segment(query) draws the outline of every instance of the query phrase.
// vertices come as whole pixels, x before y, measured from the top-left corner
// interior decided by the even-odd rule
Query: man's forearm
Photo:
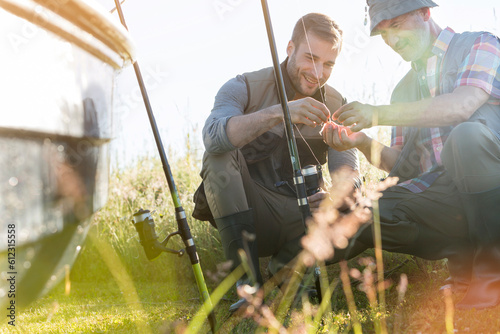
[[[377,107],[376,111],[378,118],[378,125],[405,126],[428,127],[434,127],[456,125],[467,120],[478,108],[486,102],[489,95],[479,88],[470,86],[463,87],[458,87],[453,93],[440,95],[436,97],[414,102],[404,103],[396,103],[391,105],[381,106]]]
[[[283,116],[279,105],[275,105],[253,113],[245,115],[231,117],[228,121],[226,127],[226,133],[229,140],[233,146],[240,148],[277,125],[282,121]]]

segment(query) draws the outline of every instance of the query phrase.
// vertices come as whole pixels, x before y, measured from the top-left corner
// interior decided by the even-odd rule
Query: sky
[[[202,154],[201,129],[213,105],[215,95],[224,82],[238,74],[273,65],[260,0],[199,0],[185,1],[163,0],[127,0],[121,4],[130,33],[136,45],[137,59],[143,75],[164,146],[168,149],[167,154],[177,156],[185,153],[187,137],[197,153]],[[369,37],[368,26],[364,26],[365,10],[365,0],[268,0],[269,8],[280,61],[286,58],[285,50],[295,24],[301,16],[310,12],[318,12],[326,14],[333,18],[344,32],[343,48],[328,83],[337,89],[350,101],[356,100],[366,103],[383,104],[388,103],[391,90],[410,66],[385,45],[380,37]],[[132,65],[118,72],[115,81],[114,112],[114,125],[112,147],[112,165],[126,166],[143,155],[157,156],[157,150]],[[433,18],[443,28],[449,26],[458,32],[469,30],[487,30],[500,35],[500,2],[496,0],[436,0],[439,6],[431,10]],[[110,10],[114,7],[114,0],[91,0]],[[118,20],[116,12],[112,15]]]
[[[185,150],[187,137],[198,153],[203,151],[201,136],[202,127],[213,105],[214,97],[222,84],[238,74],[273,65],[260,0],[214,0],[192,1],[152,0],[147,1],[127,0],[122,6],[129,30],[137,46],[138,62],[146,79],[149,94],[164,146],[169,148],[169,154],[182,154]],[[392,89],[410,66],[385,45],[380,37],[369,37],[368,26],[364,26],[365,0],[268,0],[280,62],[286,58],[285,50],[295,23],[303,15],[310,12],[326,13],[336,21],[344,32],[344,45],[328,83],[337,89],[350,101],[381,104],[388,103]],[[127,67],[116,77],[115,105],[117,110],[115,119],[114,162],[127,163],[132,161],[138,156],[156,154],[156,148],[139,92],[132,67]],[[442,28],[449,26],[458,32],[469,30],[486,30],[500,34],[500,3],[496,0],[436,0],[439,6],[432,10],[431,15]],[[106,8],[113,9],[114,3],[110,0],[98,0]],[[130,133],[141,134],[130,137]]]

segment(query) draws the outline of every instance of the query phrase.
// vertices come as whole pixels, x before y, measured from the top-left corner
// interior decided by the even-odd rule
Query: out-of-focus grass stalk
[[[373,212],[374,235],[375,243],[375,252],[377,273],[379,301],[381,316],[380,329],[382,333],[387,333],[387,328],[385,320],[385,289],[382,253],[382,246],[381,235],[379,206],[378,199],[372,202]],[[376,149],[375,142],[373,142],[371,152],[371,161],[374,166],[381,166],[381,149]],[[373,114],[372,124],[378,124],[378,113]]]
[[[70,267],[69,265],[65,265],[64,270],[65,268],[65,295],[68,296],[70,295],[71,288],[70,271]]]
[[[349,277],[347,264],[345,260],[340,262],[340,266],[341,270],[340,277],[342,281],[343,287],[344,292],[346,296],[348,308],[351,315],[353,329],[355,334],[362,334],[362,328],[357,315],[357,311],[351,286]]]
[[[255,273],[250,267],[249,261],[248,260],[247,253],[242,249],[238,249],[238,253],[241,260],[241,264],[244,270],[247,275],[251,280],[252,284],[256,284],[257,283],[257,279],[255,275]],[[259,270],[259,268],[257,268],[253,270]]]
[[[128,306],[131,310],[139,313],[138,320],[134,323],[137,327],[138,333],[151,333],[151,328],[141,319],[146,319],[145,313],[132,280],[121,261],[114,248],[107,242],[105,238],[100,238],[91,230],[88,236],[96,246],[100,256],[104,261],[109,269],[122,292]]]
[[[290,308],[296,294],[300,286],[300,283],[304,275],[305,271],[305,266],[302,261],[296,261],[289,275],[289,282],[285,283],[286,287],[282,298],[278,307],[275,313],[277,319],[280,323],[284,323],[284,320]],[[287,270],[286,267],[281,270]]]
[[[447,333],[450,334],[454,333],[454,327],[453,323],[454,313],[454,307],[452,297],[451,289],[448,287],[443,290],[443,292],[445,300],[445,320]]]
[[[302,300],[303,310],[302,310],[304,318],[305,329],[307,333],[312,334],[317,333],[317,326],[313,326],[316,322],[313,321],[312,314],[312,306],[307,295],[303,293],[302,298]]]
[[[231,289],[235,285],[236,281],[242,277],[245,271],[242,265],[240,265],[223,280],[216,288],[212,293],[210,299],[213,307],[210,307],[210,300],[205,301],[198,311],[195,315],[187,328],[185,333],[198,333],[200,330],[208,314],[213,310],[223,297],[225,293]]]
[[[322,295],[322,301],[316,314],[313,322],[314,326],[309,329],[308,333],[312,334],[313,333],[317,333],[321,324],[321,319],[324,314],[331,314],[331,307],[330,303],[332,294],[339,281],[338,279],[334,279],[329,285],[325,284],[322,284],[322,287],[326,287]],[[352,296],[352,290],[351,293]]]
[[[404,298],[406,291],[408,283],[407,275],[403,273],[400,277],[400,281],[397,288],[398,294],[398,305],[395,311],[396,315],[393,327],[393,332],[396,333],[400,333],[401,331],[402,317],[402,313],[401,309],[403,306]]]
[[[322,305],[326,302],[325,309],[321,311],[324,313],[329,313],[332,311],[331,306],[330,299],[332,294],[332,290],[328,280],[327,270],[323,261],[317,263],[317,265],[320,269],[320,281],[322,297],[322,301],[321,305]]]
[[[386,305],[385,298],[384,265],[383,264],[382,250],[381,231],[380,222],[379,205],[378,201],[373,201],[373,220],[374,228],[375,250],[376,263],[377,273],[377,278],[378,282],[377,286],[379,298],[379,306],[381,315],[380,322],[380,329],[381,333],[387,333],[387,328],[385,318],[386,315],[385,306]]]

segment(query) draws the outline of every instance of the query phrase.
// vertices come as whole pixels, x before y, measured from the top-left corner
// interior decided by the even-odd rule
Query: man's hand
[[[308,202],[311,212],[312,213],[316,212],[319,208],[321,203],[329,194],[329,193],[323,190],[320,191],[308,197]]]
[[[360,102],[352,102],[341,107],[333,114],[332,119],[339,121],[342,125],[346,126],[350,126],[351,131],[357,132],[363,129],[378,125],[378,115],[376,107],[371,105],[359,103]]]
[[[353,132],[348,128],[344,126],[337,124],[333,122],[329,122],[324,125],[322,132],[324,142],[329,146],[338,151],[343,151],[354,148],[358,148],[364,144],[368,138],[363,132]]]
[[[288,103],[288,106],[290,113],[292,123],[295,124],[301,123],[311,127],[315,127],[319,124],[327,122],[330,116],[330,112],[326,106],[322,103],[310,97],[307,97],[302,99],[292,101]]]

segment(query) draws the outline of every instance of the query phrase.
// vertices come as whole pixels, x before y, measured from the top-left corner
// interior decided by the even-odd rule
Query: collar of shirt
[[[431,52],[440,58],[443,58],[455,33],[454,30],[449,27],[441,31],[437,38],[434,42]],[[411,65],[414,70],[418,72],[423,69],[415,62],[412,62]]]
[[[294,100],[296,92],[295,91],[292,83],[288,75],[287,69],[288,57],[280,64],[280,66],[283,78],[285,88],[285,92],[287,96],[288,101],[290,101]],[[323,100],[322,96],[325,96],[325,87],[323,86],[315,92],[315,94],[311,97],[320,102],[325,103]]]

